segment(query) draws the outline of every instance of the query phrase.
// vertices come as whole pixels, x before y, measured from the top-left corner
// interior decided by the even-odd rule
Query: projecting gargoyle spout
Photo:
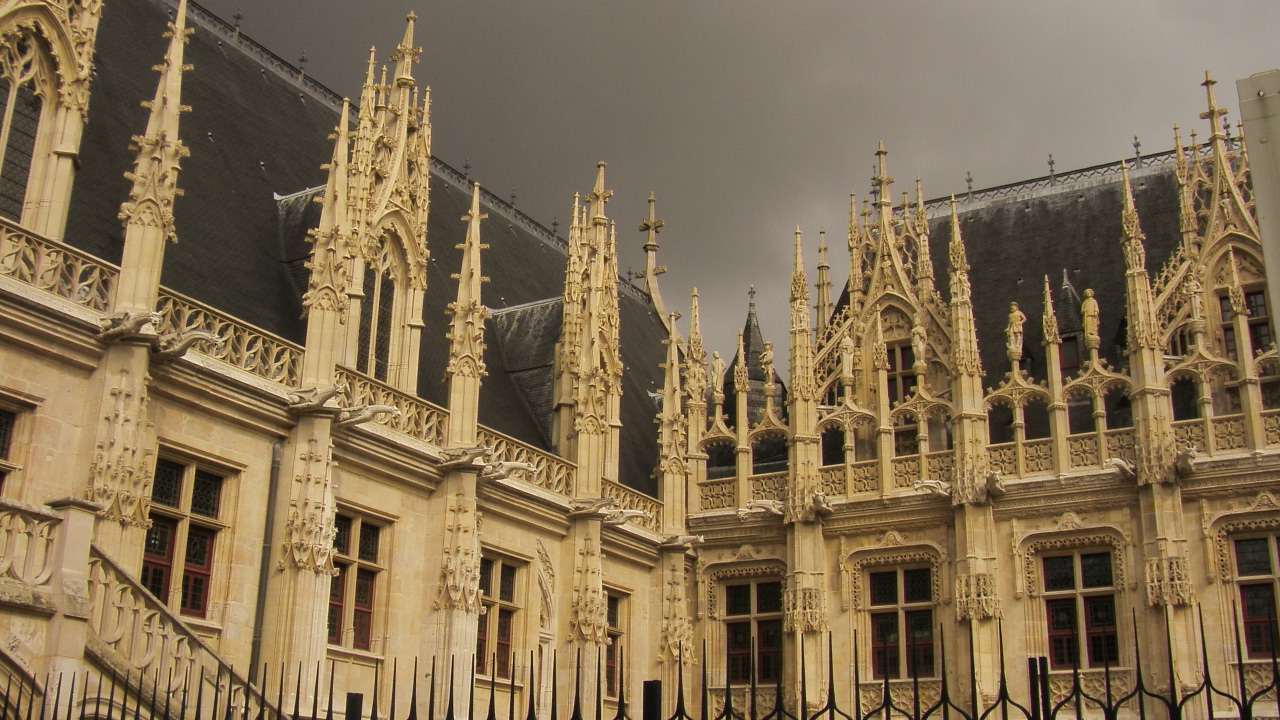
[[[340,409],[338,420],[333,423],[333,428],[350,428],[371,421],[380,419],[387,416],[394,417],[400,417],[400,409],[386,405],[364,405]]]

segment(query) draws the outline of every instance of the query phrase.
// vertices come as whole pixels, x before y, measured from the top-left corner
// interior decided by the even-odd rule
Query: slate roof
[[[1024,328],[1030,375],[1040,380],[1046,378],[1042,325],[1044,275],[1049,276],[1062,333],[1080,330],[1078,300],[1069,303],[1070,292],[1062,289],[1063,270],[1077,295],[1093,288],[1101,310],[1100,354],[1116,367],[1124,363],[1125,267],[1121,243],[1122,187],[1117,173],[1114,180],[1035,193],[1031,196],[994,202],[960,212],[960,225],[968,255],[979,346],[987,387],[998,384],[1010,367],[1005,354],[1005,330],[1010,302],[1017,302],[1028,319]],[[1154,277],[1180,243],[1178,189],[1173,167],[1156,167],[1132,172],[1135,200],[1145,238],[1148,270]],[[949,216],[931,220],[931,255],[939,276],[938,287],[946,297],[949,289],[945,281],[951,232]]]
[[[183,162],[178,184],[185,192],[174,204],[178,244],[167,246],[161,280],[163,285],[296,343],[305,341],[305,326],[301,296],[306,284],[307,230],[317,225],[325,173],[320,166],[330,160],[337,109],[321,87],[288,72],[288,66],[260,47],[247,53],[244,40],[233,41],[219,21],[194,5],[186,61],[195,67],[183,77],[183,102],[193,109],[182,118],[181,137],[192,153]],[[166,41],[161,37],[174,6],[164,0],[111,0],[105,4],[98,37],[94,79],[65,241],[98,257],[119,263],[124,235],[118,213],[131,185],[123,176],[134,163],[129,138],[145,129],[148,112],[139,104],[154,95],[158,75],[150,70],[164,54]],[[646,392],[661,389],[664,329],[644,294],[628,287],[620,299],[622,352],[625,369],[621,483],[652,493],[657,486],[651,475],[657,460],[656,408]],[[443,371],[448,353],[446,304],[456,297],[457,282],[449,276],[459,268],[469,197],[459,174],[433,167],[427,237],[430,253],[418,386],[421,397],[441,405],[448,403]],[[483,302],[497,309],[550,299],[555,307],[562,290],[566,257],[562,243],[490,197],[482,225],[484,274],[493,279],[483,287]],[[519,348],[505,312],[498,312],[486,331],[488,376],[481,387],[480,423],[549,450],[549,372],[538,373],[538,355]],[[544,313],[537,323],[542,341],[559,336],[559,311]]]

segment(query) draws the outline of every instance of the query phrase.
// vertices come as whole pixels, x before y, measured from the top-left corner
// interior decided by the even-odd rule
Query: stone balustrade
[[[296,388],[299,384],[303,351],[302,347],[165,288],[161,288],[157,306],[161,319],[157,331],[162,335],[175,332],[182,333],[200,330],[210,332],[220,340],[217,347],[205,343],[200,352],[264,379]]]
[[[243,693],[248,692],[260,704],[265,699],[228,665],[193,631],[147,590],[95,546],[90,550],[88,579],[90,603],[89,624],[91,635],[88,649],[104,662],[154,682],[157,695],[183,691],[190,679],[206,684],[204,691],[212,693],[216,686],[222,693],[231,692],[232,705],[242,705]]]
[[[22,282],[96,311],[108,312],[119,275],[119,268],[62,243],[38,236],[8,220],[0,218],[0,273]]]
[[[618,509],[629,510],[637,510],[650,514],[647,519],[643,518],[632,521],[633,524],[647,529],[657,533],[661,531],[663,516],[663,504],[659,501],[631,488],[622,485],[613,481],[605,480],[603,484],[603,493],[616,501]]]

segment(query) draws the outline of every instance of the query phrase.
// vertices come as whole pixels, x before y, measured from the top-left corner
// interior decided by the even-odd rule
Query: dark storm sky
[[[1204,131],[1203,71],[1215,73],[1220,103],[1237,119],[1235,79],[1280,66],[1280,3],[1173,0],[1002,2],[671,0],[584,2],[565,0],[200,0],[228,20],[240,7],[242,31],[291,62],[306,50],[308,74],[344,95],[357,96],[370,45],[384,62],[403,34],[405,13],[416,11],[422,56],[415,75],[432,89],[433,153],[459,169],[469,159],[472,177],[502,198],[517,193],[517,207],[546,224],[566,219],[574,191],[589,191],[597,160],[608,161],[608,185],[616,192],[607,213],[619,222],[620,268],[643,267],[642,234],[636,231],[652,190],[664,222],[659,261],[670,269],[660,280],[667,307],[685,309],[692,286],[700,289],[708,346],[730,354],[746,310],[746,289],[754,283],[765,336],[785,347],[792,234],[797,224],[805,233],[807,263],[813,282],[818,228],[827,227],[836,294],[847,277],[846,227],[849,191],[866,195],[877,141],[885,142],[896,195],[919,175],[928,198],[964,192],[966,170],[978,189],[1047,174],[1046,155],[1053,153],[1059,172],[1131,156],[1136,134],[1145,153],[1172,148],[1172,125]]]

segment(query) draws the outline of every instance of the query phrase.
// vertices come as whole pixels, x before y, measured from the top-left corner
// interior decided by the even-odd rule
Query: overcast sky
[[[764,334],[785,347],[792,232],[800,225],[812,283],[819,227],[827,228],[836,293],[847,277],[846,227],[849,192],[866,195],[877,141],[885,142],[896,195],[918,175],[929,198],[964,192],[966,170],[978,189],[1048,174],[1047,155],[1052,152],[1059,172],[1129,157],[1136,134],[1145,153],[1170,149],[1174,123],[1205,133],[1203,71],[1214,72],[1220,103],[1238,120],[1234,80],[1280,66],[1280,2],[1169,0],[991,2],[676,0],[625,2],[538,0],[199,0],[227,20],[240,8],[242,31],[291,62],[306,50],[308,74],[342,94],[357,98],[370,45],[384,62],[403,34],[405,13],[416,11],[422,56],[415,75],[432,89],[433,154],[459,169],[469,160],[472,177],[501,198],[516,192],[518,208],[546,224],[567,218],[574,191],[589,191],[599,159],[608,162],[607,183],[616,192],[606,211],[619,223],[620,269],[643,267],[643,235],[636,230],[652,190],[663,221],[659,261],[670,269],[660,282],[668,308],[686,309],[690,288],[699,287],[708,346],[730,353],[745,314],[747,286],[755,284]]]

